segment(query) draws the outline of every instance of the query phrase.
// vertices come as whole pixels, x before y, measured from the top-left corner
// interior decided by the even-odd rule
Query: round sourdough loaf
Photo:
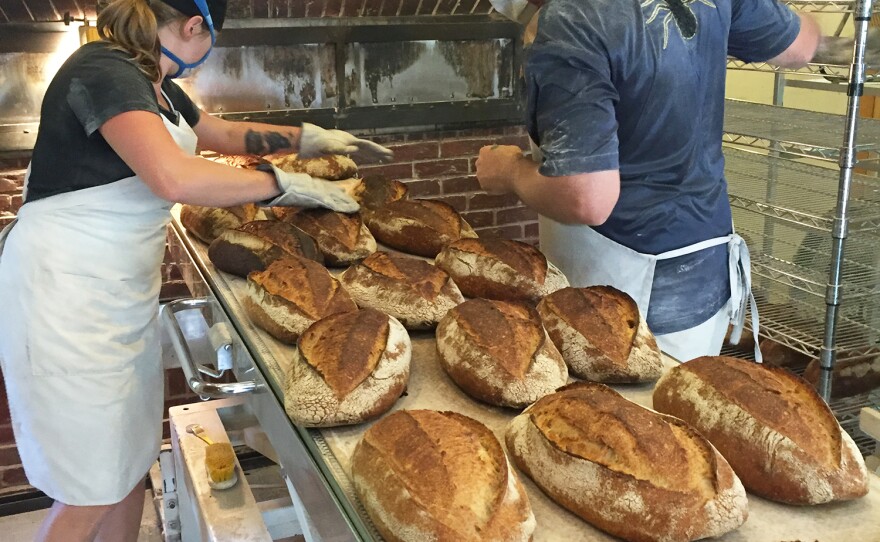
[[[314,241],[297,228],[292,225],[272,220],[261,220],[247,223],[236,229],[223,231],[211,244],[208,251],[209,260],[220,270],[245,278],[251,272],[262,271],[275,260],[284,256],[298,256],[305,257],[307,252],[314,249],[303,245],[314,245]]]
[[[291,210],[275,212],[278,219],[296,226],[309,235],[315,240],[327,266],[346,267],[365,258],[377,250],[377,243],[365,225],[359,213],[350,215],[323,209],[310,209],[308,210]]]
[[[478,299],[473,299],[451,309],[438,325],[436,336],[440,363],[450,377],[469,395],[492,405],[523,408],[567,383],[568,375],[566,364],[541,325],[540,318],[535,309],[524,304]]]
[[[304,159],[300,159],[297,154],[273,154],[264,156],[263,159],[284,171],[292,173],[304,173],[314,177],[335,181],[350,179],[356,176],[358,171],[356,163],[350,158],[344,155],[330,155]]]
[[[297,351],[289,368],[285,396],[285,410],[293,422],[307,427],[327,427],[360,423],[380,415],[389,410],[404,391],[409,377],[412,348],[408,333],[397,320],[378,311],[368,309],[328,316],[309,327],[299,338]]]
[[[880,355],[866,358],[837,360],[833,370],[832,383],[832,398],[849,397],[869,392],[880,387]],[[804,378],[817,389],[819,385],[821,372],[819,359],[813,359],[807,366],[804,373]]]
[[[256,325],[280,341],[294,345],[300,334],[313,323],[332,314],[357,310],[357,306],[340,284],[323,266],[313,261],[289,255],[272,262],[265,271],[253,272],[247,278],[247,293],[243,300],[245,310]]]
[[[205,207],[183,204],[180,210],[180,221],[187,231],[206,244],[210,244],[226,230],[236,229],[249,222],[257,220],[263,220],[267,218],[263,210],[253,204],[224,208]]]
[[[450,274],[465,296],[470,297],[536,303],[543,297],[557,290],[569,286],[568,280],[560,270],[551,264],[541,252],[531,245],[516,241],[489,238],[485,239],[463,239],[450,244],[437,256],[435,264]]]
[[[358,265],[351,267],[341,275],[340,280],[346,289],[360,307],[377,309],[398,319],[408,329],[414,330],[433,329],[448,310],[465,301],[456,285],[444,271],[421,259],[379,251],[373,254]]]
[[[351,471],[356,494],[386,542],[456,541],[461,542],[526,542],[531,540],[536,524],[526,492],[506,457],[500,444],[490,430],[477,421],[457,413],[422,410],[403,410],[386,416],[367,431],[352,455]]]
[[[721,535],[737,528],[748,518],[748,502],[744,488],[726,461],[710,443],[683,421],[651,411],[627,400],[603,384],[582,382],[570,385],[538,401],[510,422],[506,434],[506,445],[514,463],[534,481],[551,499],[601,530],[631,542],[686,542]]]
[[[784,369],[723,356],[697,358],[670,370],[658,382],[652,395],[655,410],[675,416],[691,424],[724,455],[749,491],[768,499],[791,504],[816,504],[857,498],[867,494],[867,471],[860,452],[848,434],[841,428],[829,407],[806,382]]]
[[[407,253],[427,257],[435,257],[447,244],[462,238],[474,238],[478,236],[453,207],[441,201],[425,200],[397,200],[375,207],[364,209],[364,216],[368,227],[378,241],[389,247]]]
[[[368,208],[379,207],[391,202],[406,199],[408,190],[405,184],[399,181],[389,180],[380,176],[365,176],[355,190],[354,196],[363,207]]]
[[[598,286],[586,288],[564,288],[545,297],[537,306],[547,332],[567,363],[571,373],[580,378],[599,382],[614,383],[631,383],[653,381],[659,378],[662,372],[661,353],[652,334],[633,299],[625,293],[608,286]]]

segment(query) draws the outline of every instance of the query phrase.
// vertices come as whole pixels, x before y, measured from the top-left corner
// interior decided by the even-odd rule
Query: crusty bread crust
[[[348,266],[365,258],[377,250],[377,244],[374,238],[363,222],[360,214],[349,215],[324,209],[309,209],[283,215],[283,220],[298,227],[312,237],[316,242],[328,266]]]
[[[653,381],[659,378],[662,372],[661,354],[654,338],[633,299],[623,292],[607,286],[584,288],[565,288],[557,291],[544,298],[538,305],[538,310],[549,335],[561,353],[573,374],[580,378],[607,383],[632,383]]]
[[[659,414],[628,401],[604,385],[584,382],[570,385],[540,400],[511,422],[506,433],[507,448],[515,464],[535,481],[542,490],[556,502],[602,530],[632,542],[684,542],[721,535],[740,526],[748,516],[748,505],[745,490],[723,457],[698,433],[679,420]]]
[[[441,201],[427,200],[398,200],[364,211],[364,217],[368,227],[378,241],[389,247],[410,254],[433,258],[448,244],[465,237],[476,237],[476,234],[453,207]]]
[[[842,430],[830,409],[807,383],[784,369],[727,357],[700,357],[670,370],[658,382],[653,393],[654,409],[684,419],[711,441],[728,460],[749,491],[769,499],[790,504],[816,504],[861,497],[867,493],[867,471],[859,451],[847,433]]]
[[[463,542],[525,542],[531,539],[536,523],[525,491],[494,435],[482,424],[458,413],[413,410],[395,412],[385,417],[368,430],[353,452],[351,470],[356,493],[385,541],[394,542],[458,541]]]

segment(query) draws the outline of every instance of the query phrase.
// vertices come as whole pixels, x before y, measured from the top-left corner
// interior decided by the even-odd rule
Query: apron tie
[[[747,245],[742,237],[734,233],[731,237],[729,243],[729,266],[731,290],[730,308],[731,312],[731,322],[734,326],[730,338],[730,342],[737,345],[740,341],[745,322],[747,307],[751,308],[751,315],[752,329],[755,341],[755,360],[759,363],[763,362],[758,342],[759,332],[759,318],[757,304],[752,291],[750,263],[750,253]]]

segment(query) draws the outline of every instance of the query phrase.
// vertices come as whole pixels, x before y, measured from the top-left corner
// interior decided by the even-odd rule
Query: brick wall
[[[446,132],[430,132],[402,135],[379,136],[373,139],[395,150],[395,161],[390,164],[359,168],[362,175],[379,174],[402,181],[408,185],[410,197],[442,200],[456,208],[481,236],[496,236],[538,244],[537,213],[524,207],[515,195],[489,195],[480,190],[475,175],[475,164],[480,148],[492,144],[515,145],[528,151],[528,139],[522,127],[506,127]]]
[[[475,175],[475,163],[480,147],[495,144],[516,145],[528,150],[528,140],[521,127],[500,127],[500,128],[376,136],[371,138],[396,150],[393,163],[360,168],[362,175],[379,174],[407,183],[411,197],[442,200],[457,208],[481,236],[498,236],[537,244],[538,232],[537,215],[522,205],[514,195],[492,196],[480,191]],[[29,490],[13,438],[5,391],[0,374],[0,496]],[[5,175],[0,172],[0,224],[8,221],[20,205],[21,175]],[[165,396],[166,408],[199,401],[198,397],[189,390],[181,369],[166,371]],[[190,296],[180,267],[168,250],[162,267],[163,285],[162,298]],[[25,168],[26,162],[0,162],[0,171]],[[167,417],[164,423],[164,437],[168,437]]]

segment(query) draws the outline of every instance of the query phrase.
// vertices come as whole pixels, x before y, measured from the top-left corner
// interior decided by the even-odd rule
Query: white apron
[[[172,203],[157,197],[137,175],[110,184],[53,196],[23,205],[14,228],[6,228],[7,239],[0,260],[0,353],[18,449],[30,483],[61,503],[80,506],[117,504],[142,480],[160,452],[164,383],[157,319],[160,270]],[[180,114],[180,127],[161,117],[173,138],[186,153],[195,154],[197,136]]]
[[[663,352],[680,361],[687,361],[703,355],[719,355],[729,324],[734,324],[731,340],[738,343],[745,322],[746,308],[750,304],[754,336],[757,337],[759,324],[757,307],[751,291],[750,258],[747,245],[738,234],[708,240],[658,255],[642,254],[603,236],[588,226],[580,225],[565,225],[540,215],[539,220],[540,248],[547,256],[567,277],[573,287],[609,285],[627,293],[635,300],[643,317],[648,314],[656,265],[658,261],[679,257],[724,244],[728,245],[731,300],[707,321],[692,328],[670,334],[656,335],[657,342]],[[533,158],[540,161],[540,149],[532,142]],[[762,362],[756,340],[755,355],[757,361]]]

